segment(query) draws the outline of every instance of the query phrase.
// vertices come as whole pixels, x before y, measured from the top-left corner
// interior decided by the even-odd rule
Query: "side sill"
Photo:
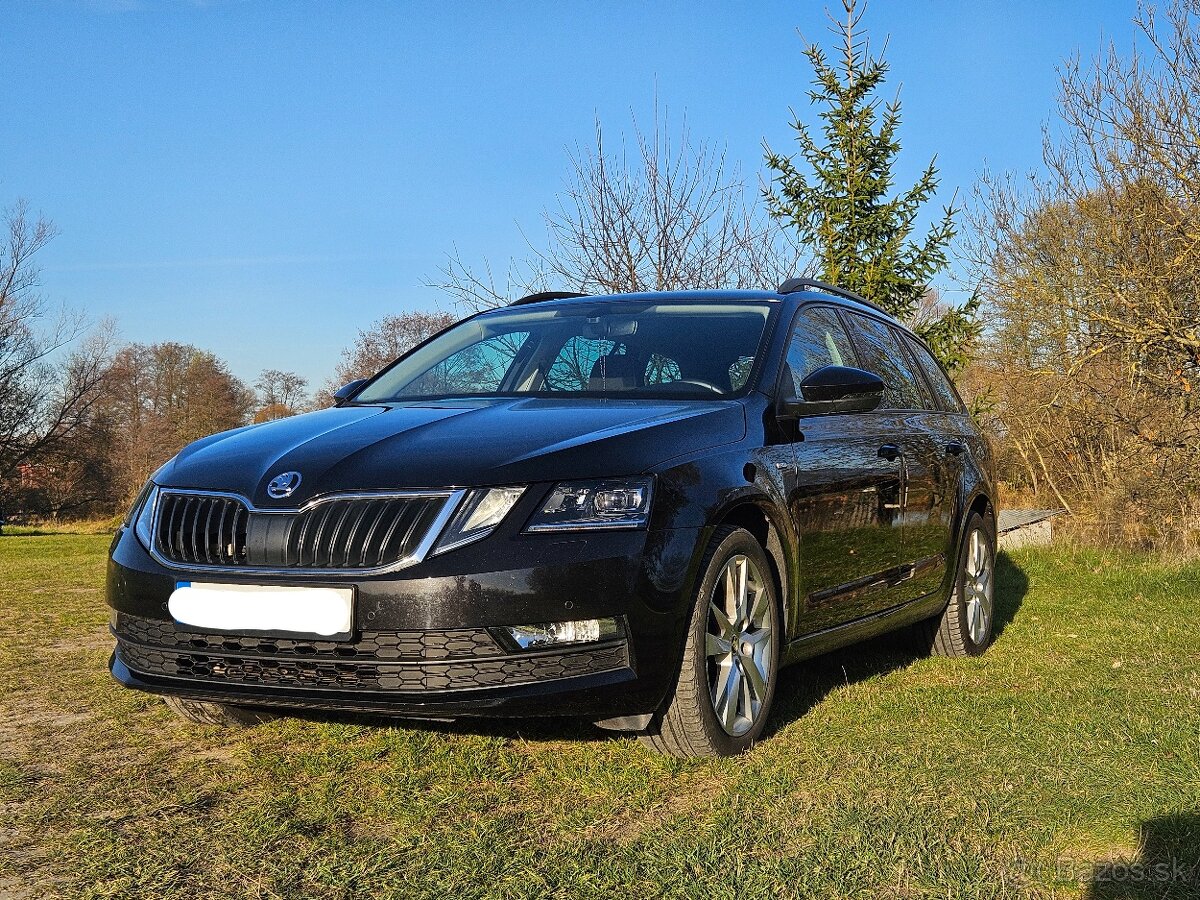
[[[895,630],[938,614],[945,608],[946,600],[940,591],[880,612],[800,637],[789,643],[785,649],[783,663],[787,665],[807,659]]]

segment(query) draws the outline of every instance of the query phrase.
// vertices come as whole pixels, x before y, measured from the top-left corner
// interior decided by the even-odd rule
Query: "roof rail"
[[[853,292],[846,289],[810,278],[790,278],[781,283],[777,289],[778,294],[786,294],[810,290],[823,292],[859,303],[890,316],[888,312],[880,306]]]
[[[527,295],[511,303],[511,306],[523,305],[553,300],[583,297],[589,296],[589,294],[573,292],[549,291],[545,291]]]

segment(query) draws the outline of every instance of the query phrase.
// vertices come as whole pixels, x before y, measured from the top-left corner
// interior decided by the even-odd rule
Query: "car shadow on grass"
[[[1087,881],[1086,900],[1169,900],[1200,897],[1200,812],[1193,811],[1166,815],[1142,823],[1139,854],[1132,860],[1102,860],[1090,864],[1090,873],[1081,873]]]
[[[885,635],[816,657],[788,668],[781,673],[771,718],[764,736],[768,736],[805,714],[835,689],[905,668],[925,655],[906,631]],[[627,737],[619,733],[599,729],[590,722],[569,718],[465,718],[443,721],[402,720],[372,716],[314,713],[295,713],[298,717],[328,721],[333,719],[377,726],[397,726],[442,732],[511,738],[535,742],[552,741],[607,741]],[[1027,576],[1004,552],[997,557],[995,604],[995,632],[998,640],[1017,614],[1028,588]]]
[[[771,720],[767,727],[767,735],[782,729],[790,722],[802,717],[834,690],[906,668],[929,654],[910,630],[906,629],[842,648],[790,667],[781,673]],[[1022,569],[1003,551],[997,558],[994,604],[994,623],[995,641],[1000,642],[1005,629],[1015,618],[1028,590],[1028,578]]]

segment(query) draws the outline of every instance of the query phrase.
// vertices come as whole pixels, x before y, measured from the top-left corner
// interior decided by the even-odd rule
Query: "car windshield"
[[[745,389],[760,348],[771,306],[768,302],[742,301],[611,301],[511,307],[475,317],[452,328],[394,364],[353,399],[359,404],[435,398],[493,396],[574,396],[636,398],[714,399],[739,394]]]

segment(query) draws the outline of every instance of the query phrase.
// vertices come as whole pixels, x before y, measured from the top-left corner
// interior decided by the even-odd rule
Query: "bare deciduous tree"
[[[230,373],[225,363],[212,354],[189,345],[170,342],[150,345],[131,344],[118,351],[106,380],[106,390],[97,410],[111,441],[107,447],[96,449],[110,455],[114,462],[114,499],[128,500],[155,469],[190,442],[214,433],[245,425],[255,405],[254,393]]]
[[[68,463],[100,392],[110,348],[106,331],[101,330],[71,353],[66,348],[83,336],[87,328],[81,318],[64,313],[53,315],[37,290],[40,272],[34,257],[56,236],[54,227],[46,218],[32,216],[25,202],[19,202],[0,218],[0,440],[0,511],[15,504],[19,495],[26,495],[46,482],[51,457],[60,468]],[[44,504],[47,493],[34,490],[39,502],[21,504],[34,507]]]
[[[653,130],[647,134],[635,125],[631,148],[622,143],[615,151],[606,144],[602,127],[597,121],[594,147],[578,147],[569,157],[569,176],[555,203],[542,212],[547,237],[543,246],[528,242],[529,256],[510,262],[501,284],[488,264],[474,269],[454,254],[432,285],[446,291],[462,306],[473,311],[505,305],[517,296],[551,288],[593,293],[701,288],[771,288],[787,277],[803,274],[802,253],[754,202],[747,203],[743,183],[722,152],[710,144],[693,141],[685,125],[676,139],[670,136],[667,119],[656,114]]]
[[[1200,0],[1172,0],[1161,20],[1144,4],[1135,20],[1150,51],[1122,56],[1112,45],[1088,65],[1075,61],[1064,68],[1060,100],[1061,135],[1048,137],[1045,154],[1048,175],[1025,183],[999,178],[986,179],[974,215],[975,236],[970,252],[992,322],[980,370],[972,375],[995,394],[1000,426],[1013,453],[1012,469],[1027,486],[1110,526],[1125,522],[1138,539],[1176,542],[1200,531],[1200,405],[1200,143]]]
[[[404,353],[434,334],[454,324],[456,317],[448,313],[434,312],[407,312],[396,315],[386,316],[360,331],[352,346],[344,349],[334,376],[314,399],[314,407],[331,406],[333,393],[343,385],[355,380],[372,376]]]
[[[255,384],[258,402],[258,407],[253,417],[255,422],[269,421],[294,415],[306,405],[307,401],[306,391],[308,380],[295,373],[273,369],[262,370]]]

